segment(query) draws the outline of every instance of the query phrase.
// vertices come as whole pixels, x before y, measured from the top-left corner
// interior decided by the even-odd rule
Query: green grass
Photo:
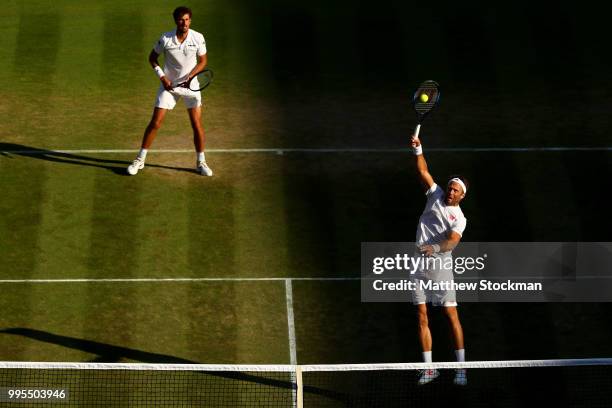
[[[1,203],[4,243],[0,250],[5,279],[198,278],[345,277],[358,276],[360,241],[413,240],[413,224],[424,205],[406,154],[290,154],[284,155],[211,153],[208,160],[218,174],[207,180],[190,170],[191,154],[152,153],[148,165],[138,177],[121,176],[129,155],[6,155],[0,161],[0,185],[6,193]],[[153,317],[156,308],[146,307],[125,326],[111,317],[127,309],[139,309],[140,301],[157,303],[158,308],[167,312],[168,299],[138,283],[97,284],[4,285],[34,304],[16,302],[13,297],[3,298],[4,309],[14,311],[4,318],[3,328],[22,327],[160,354],[155,344],[138,342],[138,335],[152,339],[178,337],[165,354],[200,362],[288,362],[284,289],[278,281],[264,284],[224,282],[227,293],[217,295],[195,289],[182,299],[179,291],[170,295],[188,302],[172,316],[183,327],[194,327],[194,332],[178,336],[181,331],[170,325],[146,323],[149,312]],[[499,230],[507,240],[598,239],[593,217],[604,210],[605,202],[586,200],[591,185],[582,183],[590,173],[578,165],[581,154],[465,154],[460,157],[442,153],[430,156],[432,169],[452,168],[469,158],[468,176],[475,186],[464,206],[469,220],[465,240],[497,239]],[[352,283],[295,283],[295,302],[299,360],[305,362],[410,361],[418,358],[411,307],[405,304],[381,306],[360,303],[359,289]],[[547,313],[548,305],[533,305],[534,311],[541,307],[548,324],[538,327],[560,342],[551,348],[549,343],[529,346],[543,355],[572,357],[585,352],[566,342],[577,333],[572,327],[558,331],[555,315]],[[73,359],[73,350],[50,352],[48,347],[14,353],[25,339],[21,336],[0,336],[5,353],[1,359]],[[482,359],[519,354],[522,340],[501,337],[496,351],[472,351]],[[180,345],[182,336],[193,336],[210,331],[207,325],[218,326],[241,335],[208,339],[197,346]],[[490,211],[491,196],[486,187],[488,180],[501,180],[499,187],[514,186],[514,192],[495,205],[506,217]],[[490,329],[480,321],[485,312],[471,305],[463,320],[467,332]],[[600,306],[555,305],[570,316],[587,307],[593,328],[600,324]],[[264,345],[252,341],[261,330],[250,328],[245,322],[276,327]],[[59,291],[75,291],[67,305],[39,303]],[[223,326],[227,303],[239,308],[238,318]],[[594,154],[596,173],[603,173],[609,161]],[[104,304],[105,320],[88,312],[97,303]],[[269,310],[248,306],[257,299],[275,305]],[[556,192],[569,189],[576,192],[564,201],[556,199]],[[53,317],[44,325],[37,324],[36,310],[47,310],[43,320]],[[602,343],[585,355],[606,354],[608,349]],[[192,308],[204,317],[205,325],[184,311]],[[172,291],[176,284],[158,283],[155,289]],[[65,319],[64,307],[69,307],[77,323]],[[481,350],[481,339],[471,339],[472,348]],[[208,285],[181,283],[182,289]],[[122,299],[118,304],[105,302],[106,297]],[[249,351],[233,355],[231,350],[243,348]],[[531,171],[545,166],[545,175]],[[511,179],[510,175],[522,174],[527,178]],[[28,295],[33,287],[40,295]],[[84,328],[75,334],[73,327]]]
[[[544,10],[518,5],[510,11],[489,7],[422,10],[386,0],[376,10],[349,2],[224,1],[194,1],[194,29],[205,33],[216,82],[205,91],[204,121],[208,148],[339,147],[405,148],[415,122],[409,104],[411,89],[418,81],[431,77],[443,83],[442,105],[423,125],[422,133],[429,166],[437,180],[461,171],[473,184],[463,207],[468,219],[465,241],[606,241],[609,229],[601,217],[609,208],[600,192],[609,182],[611,152],[429,153],[427,147],[514,146],[608,146],[607,52],[594,25],[586,25],[587,14],[567,4],[552,13],[571,28],[565,45],[533,24]],[[145,170],[135,178],[123,174],[134,154],[0,154],[0,267],[3,279],[206,278],[243,278],[358,277],[361,241],[411,241],[424,201],[413,173],[412,156],[403,153],[265,154],[210,153],[206,156],[216,176],[204,179],[193,172],[194,155],[151,152]],[[7,1],[0,12],[0,151],[43,149],[136,149],[150,115],[158,82],[145,59],[160,33],[172,29],[171,8],[166,1],[39,1]],[[244,363],[289,363],[284,281],[213,282],[1,283],[0,360]],[[305,363],[394,362],[420,360],[413,311],[409,304],[363,304],[356,282],[294,281],[294,300],[298,362]],[[461,305],[470,359],[593,357],[611,355],[609,307],[605,304],[541,304],[533,305]],[[154,149],[191,149],[191,129],[181,104],[168,115]],[[436,359],[452,359],[442,319],[435,320]],[[428,44],[414,43],[414,30],[428,31]]]
[[[2,329],[3,360],[141,362],[177,363],[194,362],[204,363],[281,364],[288,360],[289,348],[279,346],[288,344],[285,312],[284,282],[271,283],[243,282],[167,282],[163,283],[133,283],[25,284],[13,285],[2,299],[2,307],[12,312],[3,318]],[[276,343],[279,347],[267,347]]]

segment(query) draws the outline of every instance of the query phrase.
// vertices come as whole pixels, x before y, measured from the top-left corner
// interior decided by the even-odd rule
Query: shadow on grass
[[[38,148],[10,143],[4,143],[0,142],[0,156],[11,157],[11,155],[16,155],[38,159],[53,162],[103,168],[109,170],[118,175],[124,176],[128,176],[126,168],[132,161],[103,159],[87,156]],[[166,169],[195,173],[196,169],[150,164],[146,167]]]
[[[168,364],[198,364],[198,362],[178,357],[144,351],[88,340],[81,339],[28,328],[7,328],[0,330],[0,334],[6,334],[20,336],[46,343],[57,345],[98,355],[89,362],[106,363],[115,363],[123,359],[127,359],[145,363]],[[252,374],[235,371],[207,371],[203,370],[200,374],[221,378],[235,380],[241,382],[255,383],[261,385],[291,390],[295,388],[296,384],[289,380],[280,380],[276,378],[266,378],[267,373]],[[274,376],[289,374],[280,372],[271,372],[268,376]]]
[[[188,364],[193,364],[197,362],[177,357],[143,351],[114,345],[55,334],[40,330],[25,328],[9,328],[0,330],[0,334],[7,334],[21,336],[42,342],[53,344],[97,355],[91,362],[104,362],[108,363],[117,362],[123,358],[137,361],[145,363]]]

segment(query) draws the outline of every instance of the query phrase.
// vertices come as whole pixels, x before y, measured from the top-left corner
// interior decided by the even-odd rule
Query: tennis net
[[[0,363],[0,405],[20,407],[60,406],[193,407],[371,407],[531,407],[608,407],[612,406],[612,359],[583,359],[579,360],[546,360],[488,361],[457,363],[360,364],[352,365],[245,365],[54,363],[34,363],[12,362]],[[418,384],[422,370],[438,370],[434,379],[426,384]],[[465,370],[467,381],[465,385],[455,385],[456,370]]]
[[[486,361],[436,363],[310,366],[302,366],[303,398],[304,407],[443,407],[447,408],[468,407],[564,407],[612,407],[612,359],[582,359],[578,360],[540,360]],[[424,385],[419,382],[422,376],[427,381]],[[454,379],[464,380],[456,384]]]
[[[13,404],[17,407],[31,406],[90,407],[151,407],[155,406],[172,407],[294,407],[297,400],[297,392],[294,366],[254,365],[143,364],[89,363],[8,363],[0,363],[0,405]]]

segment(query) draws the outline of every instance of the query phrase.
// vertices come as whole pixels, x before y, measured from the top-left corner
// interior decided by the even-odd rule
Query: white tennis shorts
[[[430,290],[421,288],[421,282],[426,282],[430,281],[434,283],[453,282],[453,273],[452,269],[439,268],[435,267],[431,269],[426,269],[422,268],[417,270],[415,274],[411,276],[411,281],[415,283],[416,288],[412,292],[413,300],[413,304],[421,304],[430,303],[434,306],[452,307],[457,306],[456,297],[456,293],[454,289],[442,290]],[[434,255],[445,260],[445,255]],[[419,254],[415,254],[417,257]]]
[[[193,91],[187,88],[176,88],[171,91],[167,91],[161,84],[157,93],[155,107],[172,110],[176,105],[179,99],[183,99],[187,108],[195,108],[201,105],[201,91]]]

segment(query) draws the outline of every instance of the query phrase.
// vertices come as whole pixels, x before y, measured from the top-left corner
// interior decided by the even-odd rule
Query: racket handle
[[[420,127],[421,129],[421,124],[417,124],[414,135],[415,138],[418,138],[419,137]]]

